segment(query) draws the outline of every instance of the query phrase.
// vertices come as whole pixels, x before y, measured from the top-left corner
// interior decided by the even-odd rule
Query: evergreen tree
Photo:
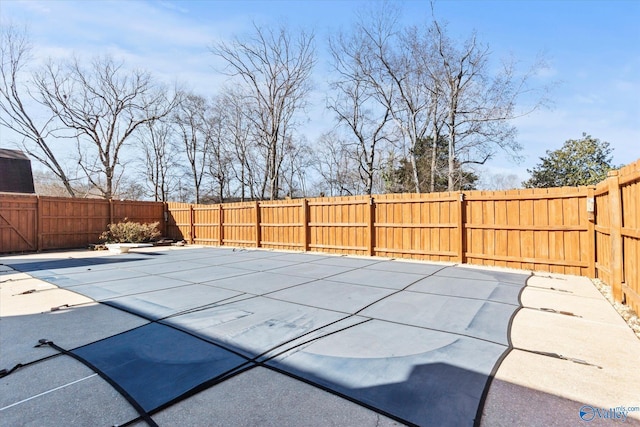
[[[415,191],[413,168],[410,159],[406,157],[400,159],[397,166],[388,171],[385,176],[386,188],[388,192],[397,193],[410,193]],[[433,150],[431,137],[418,140],[415,149],[416,164],[418,171],[420,192],[426,193],[431,192],[430,176],[431,176]],[[448,191],[448,155],[447,151],[448,143],[446,137],[440,137],[436,147],[434,192],[441,192]],[[464,168],[462,164],[455,160],[454,190],[474,190],[479,177],[474,173]]]
[[[526,171],[531,174],[531,178],[522,184],[527,188],[544,188],[568,186],[594,185],[605,179],[609,171],[616,168],[612,162],[612,154],[613,150],[608,143],[583,133],[582,138],[575,140],[567,140],[560,149],[553,151],[547,151],[547,156],[540,158],[541,162],[532,169]]]

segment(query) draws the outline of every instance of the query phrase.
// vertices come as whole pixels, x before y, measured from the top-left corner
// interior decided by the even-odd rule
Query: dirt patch
[[[637,314],[629,307],[614,300],[611,291],[611,287],[599,279],[592,279],[592,281],[596,287],[618,312],[627,323],[640,340],[640,319]]]

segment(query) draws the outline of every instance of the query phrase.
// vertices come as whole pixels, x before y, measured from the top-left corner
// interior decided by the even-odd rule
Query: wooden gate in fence
[[[9,193],[4,193],[0,195],[0,252],[37,251],[39,248],[37,239],[38,231],[37,217],[38,201],[37,197],[16,195]]]

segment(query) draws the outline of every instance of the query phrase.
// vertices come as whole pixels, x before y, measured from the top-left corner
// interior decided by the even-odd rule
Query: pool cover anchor
[[[25,365],[18,363],[13,368],[9,369],[1,369],[0,372],[0,378],[2,378],[11,374],[12,373]]]
[[[579,359],[566,356],[557,353],[534,350],[530,350],[521,348],[514,347],[514,350],[518,350],[547,357],[555,358],[561,360],[569,361],[575,363],[587,366],[591,366],[599,369],[603,369],[601,366],[588,362],[582,359]]]
[[[38,341],[38,344],[35,345],[34,348],[38,348],[46,346],[48,346],[51,344],[53,344],[53,342],[43,338]]]
[[[25,295],[31,294],[37,292],[36,289],[30,289],[25,291],[24,291],[17,294],[13,294],[12,296]]]
[[[18,363],[10,369],[4,368],[0,370],[0,378],[3,378],[9,375],[22,368],[42,362],[61,355],[61,353],[57,353],[55,354],[49,355],[39,359],[33,360],[29,362],[23,363]],[[43,347],[49,341],[45,339],[41,339],[38,344],[34,346],[34,348]]]
[[[537,310],[541,311],[551,313],[564,315],[574,317],[582,318],[582,316],[573,313],[568,311],[558,310],[551,308],[542,307]]]

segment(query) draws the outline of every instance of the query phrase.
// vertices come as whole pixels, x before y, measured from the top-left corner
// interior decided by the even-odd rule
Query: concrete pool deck
[[[124,256],[104,252],[74,251],[0,257],[0,370],[27,364],[0,379],[0,425],[296,425],[474,425],[609,425],[615,421],[640,426],[640,411],[624,412],[620,409],[640,407],[640,342],[614,309],[587,278],[491,268],[274,251],[192,247],[137,249]],[[49,345],[34,347],[40,339],[50,340],[70,356]],[[103,377],[77,358],[97,365]],[[125,367],[134,358],[142,360],[137,366]],[[140,371],[140,384],[130,378]],[[193,367],[187,372],[179,371],[184,364]]]

